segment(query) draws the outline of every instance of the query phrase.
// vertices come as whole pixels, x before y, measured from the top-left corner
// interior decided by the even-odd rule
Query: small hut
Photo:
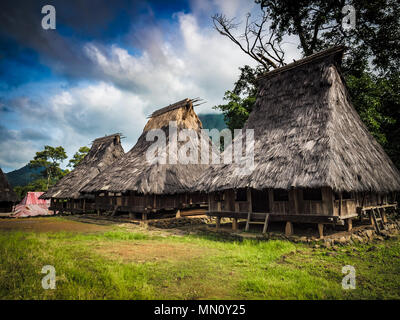
[[[169,155],[169,150],[176,149],[186,142],[176,142],[177,136],[185,129],[191,129],[199,140],[203,137],[201,132],[202,124],[194,110],[193,104],[199,100],[185,99],[156,111],[152,114],[135,146],[122,158],[92,180],[83,188],[81,192],[95,194],[98,213],[107,212],[113,214],[117,212],[127,212],[132,216],[137,213],[142,215],[142,219],[147,219],[147,215],[163,211],[178,210],[207,203],[207,194],[199,192],[189,192],[200,175],[208,166],[195,163],[182,164],[178,161],[174,161],[168,156],[165,163],[158,161],[153,163],[147,159],[147,153],[155,142],[148,139],[148,133],[152,130],[161,130],[165,135],[165,145],[157,151],[161,154]],[[170,131],[172,122],[176,127],[176,133],[171,135]],[[199,148],[194,139],[191,146],[193,150]]]
[[[79,190],[93,178],[123,156],[124,151],[121,145],[121,135],[117,133],[110,135],[95,139],[92,144],[91,148],[89,152],[73,171],[68,174],[61,179],[45,193],[39,197],[42,199],[51,199],[50,210],[73,213],[90,211],[94,210],[94,200],[93,196],[80,194]]]
[[[1,213],[5,213],[13,211],[13,207],[16,202],[18,202],[18,197],[9,183],[7,178],[6,176],[0,168],[0,211]]]
[[[288,234],[293,232],[292,222],[307,223],[317,223],[322,237],[323,225],[328,223],[341,224],[347,222],[350,229],[352,219],[366,210],[377,210],[381,212],[389,205],[391,193],[400,190],[400,174],[381,146],[370,134],[352,105],[343,79],[340,73],[340,66],[344,47],[335,47],[308,57],[267,73],[259,78],[259,89],[255,105],[243,129],[254,129],[254,169],[247,175],[240,174],[241,164],[235,163],[210,167],[199,180],[196,189],[209,192],[209,215],[217,217],[230,217],[234,220],[233,227],[237,228],[237,219],[244,218],[249,222],[258,220],[265,221],[264,230],[267,226],[267,221],[287,221],[286,230]]]

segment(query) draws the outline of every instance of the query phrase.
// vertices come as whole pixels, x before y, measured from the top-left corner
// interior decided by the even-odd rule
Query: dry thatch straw
[[[16,193],[13,190],[12,186],[10,185],[8,180],[6,176],[3,172],[1,168],[0,169],[0,202],[12,202],[14,203],[18,201],[18,197]]]
[[[120,142],[120,133],[115,134],[99,138],[94,140],[89,152],[74,170],[61,179],[45,193],[39,198],[46,199],[54,198],[63,199],[76,199],[81,197],[79,190],[86,184],[118,159],[123,156],[124,152]]]
[[[211,167],[201,178],[195,189],[205,191],[213,191],[234,188],[252,187],[256,189],[271,188],[289,189],[293,187],[306,187],[310,188],[329,187],[336,191],[370,191],[383,193],[400,190],[400,174],[381,146],[370,134],[352,105],[342,77],[339,70],[344,48],[335,47],[308,57],[266,74],[259,79],[260,87],[255,105],[245,125],[244,129],[254,129],[255,145],[254,143],[255,167],[251,174],[244,176],[238,174],[241,169],[236,163]]]
[[[164,150],[168,155],[168,150],[170,146],[169,125],[170,121],[176,121],[178,134],[183,129],[192,129],[200,140],[202,126],[201,122],[193,108],[193,102],[197,100],[185,99],[174,104],[156,111],[151,116],[136,144],[126,155],[103,172],[81,189],[81,192],[88,193],[92,193],[101,191],[118,192],[134,191],[140,194],[166,194],[183,193],[192,188],[195,182],[208,165],[194,164],[183,164],[179,163],[173,164],[168,160],[166,164],[156,163],[150,163],[146,157],[146,153],[154,141],[146,141],[146,136],[150,129],[160,129],[164,131],[166,138],[166,145]],[[199,144],[189,142],[191,148],[199,149]],[[178,147],[182,144],[184,142],[179,142]]]

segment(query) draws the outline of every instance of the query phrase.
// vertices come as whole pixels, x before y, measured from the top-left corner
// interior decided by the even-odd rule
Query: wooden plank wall
[[[334,215],[334,206],[333,202],[334,198],[332,190],[329,188],[322,188],[322,201],[303,200],[303,193],[301,189],[291,189],[289,192],[289,201],[275,201],[273,195],[273,189],[268,189],[266,195],[269,199],[270,211],[271,213],[284,214],[319,215]],[[248,191],[247,201],[235,201],[235,194],[234,190],[225,190],[221,201],[216,201],[216,193],[210,193],[210,211],[231,211],[248,212],[250,204],[249,197],[250,193]]]

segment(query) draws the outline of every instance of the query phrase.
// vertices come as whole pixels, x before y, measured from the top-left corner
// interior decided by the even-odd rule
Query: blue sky
[[[215,31],[212,26],[211,15],[221,12],[231,17],[243,18],[247,12],[257,12],[257,6],[250,0],[147,1],[105,0],[77,1],[3,0],[0,6],[0,167],[6,172],[22,167],[45,145],[64,146],[69,157],[82,145],[90,146],[91,141],[97,137],[121,131],[126,137],[123,141],[125,151],[129,150],[136,142],[146,122],[146,116],[157,109],[187,97],[200,97],[208,101],[195,111],[201,113],[215,112],[211,107],[222,102],[223,93],[232,87],[239,74],[239,67],[253,62],[230,42]],[[56,8],[56,30],[44,30],[41,26],[41,8],[48,3]],[[298,58],[295,44],[288,48],[287,59]]]

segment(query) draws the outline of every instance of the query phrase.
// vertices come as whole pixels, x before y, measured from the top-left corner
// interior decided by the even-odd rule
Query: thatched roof
[[[199,139],[201,134],[202,125],[200,120],[194,111],[193,102],[197,100],[185,99],[166,107],[158,110],[152,114],[136,144],[126,155],[87,184],[81,191],[87,193],[103,191],[118,192],[134,191],[141,194],[171,194],[185,192],[192,188],[195,182],[208,165],[194,164],[182,164],[178,162],[174,164],[167,158],[166,164],[158,163],[150,163],[145,156],[147,152],[154,141],[146,141],[146,136],[150,129],[160,129],[164,131],[166,138],[166,145],[164,150],[168,155],[168,150],[170,146],[169,125],[170,121],[176,121],[178,134],[183,129],[193,129]],[[192,148],[198,148],[199,145],[190,144]],[[184,142],[178,142],[178,149],[182,144]]]
[[[325,186],[330,187],[337,191],[365,191],[386,192],[400,190],[400,174],[381,146],[370,134],[352,105],[339,69],[344,47],[336,47],[311,56],[266,74],[259,79],[260,87],[254,108],[245,125],[245,129],[249,128],[254,129],[255,145],[254,143],[255,166],[251,174],[245,176],[238,174],[241,169],[236,163],[211,167],[201,178],[196,186],[197,190],[212,191],[233,188],[251,187],[256,189],[269,188],[277,188],[288,189],[292,187],[306,187],[313,188]]]
[[[44,194],[39,198],[44,199],[55,198],[66,199],[76,199],[80,197],[79,191],[83,186],[117,160],[123,156],[124,152],[120,140],[120,133],[115,134],[99,138],[94,140],[90,150],[88,153],[75,169],[61,179]]]
[[[0,202],[16,202],[18,201],[18,197],[16,193],[14,191],[11,185],[10,185],[6,176],[3,172],[1,168],[0,169]]]

